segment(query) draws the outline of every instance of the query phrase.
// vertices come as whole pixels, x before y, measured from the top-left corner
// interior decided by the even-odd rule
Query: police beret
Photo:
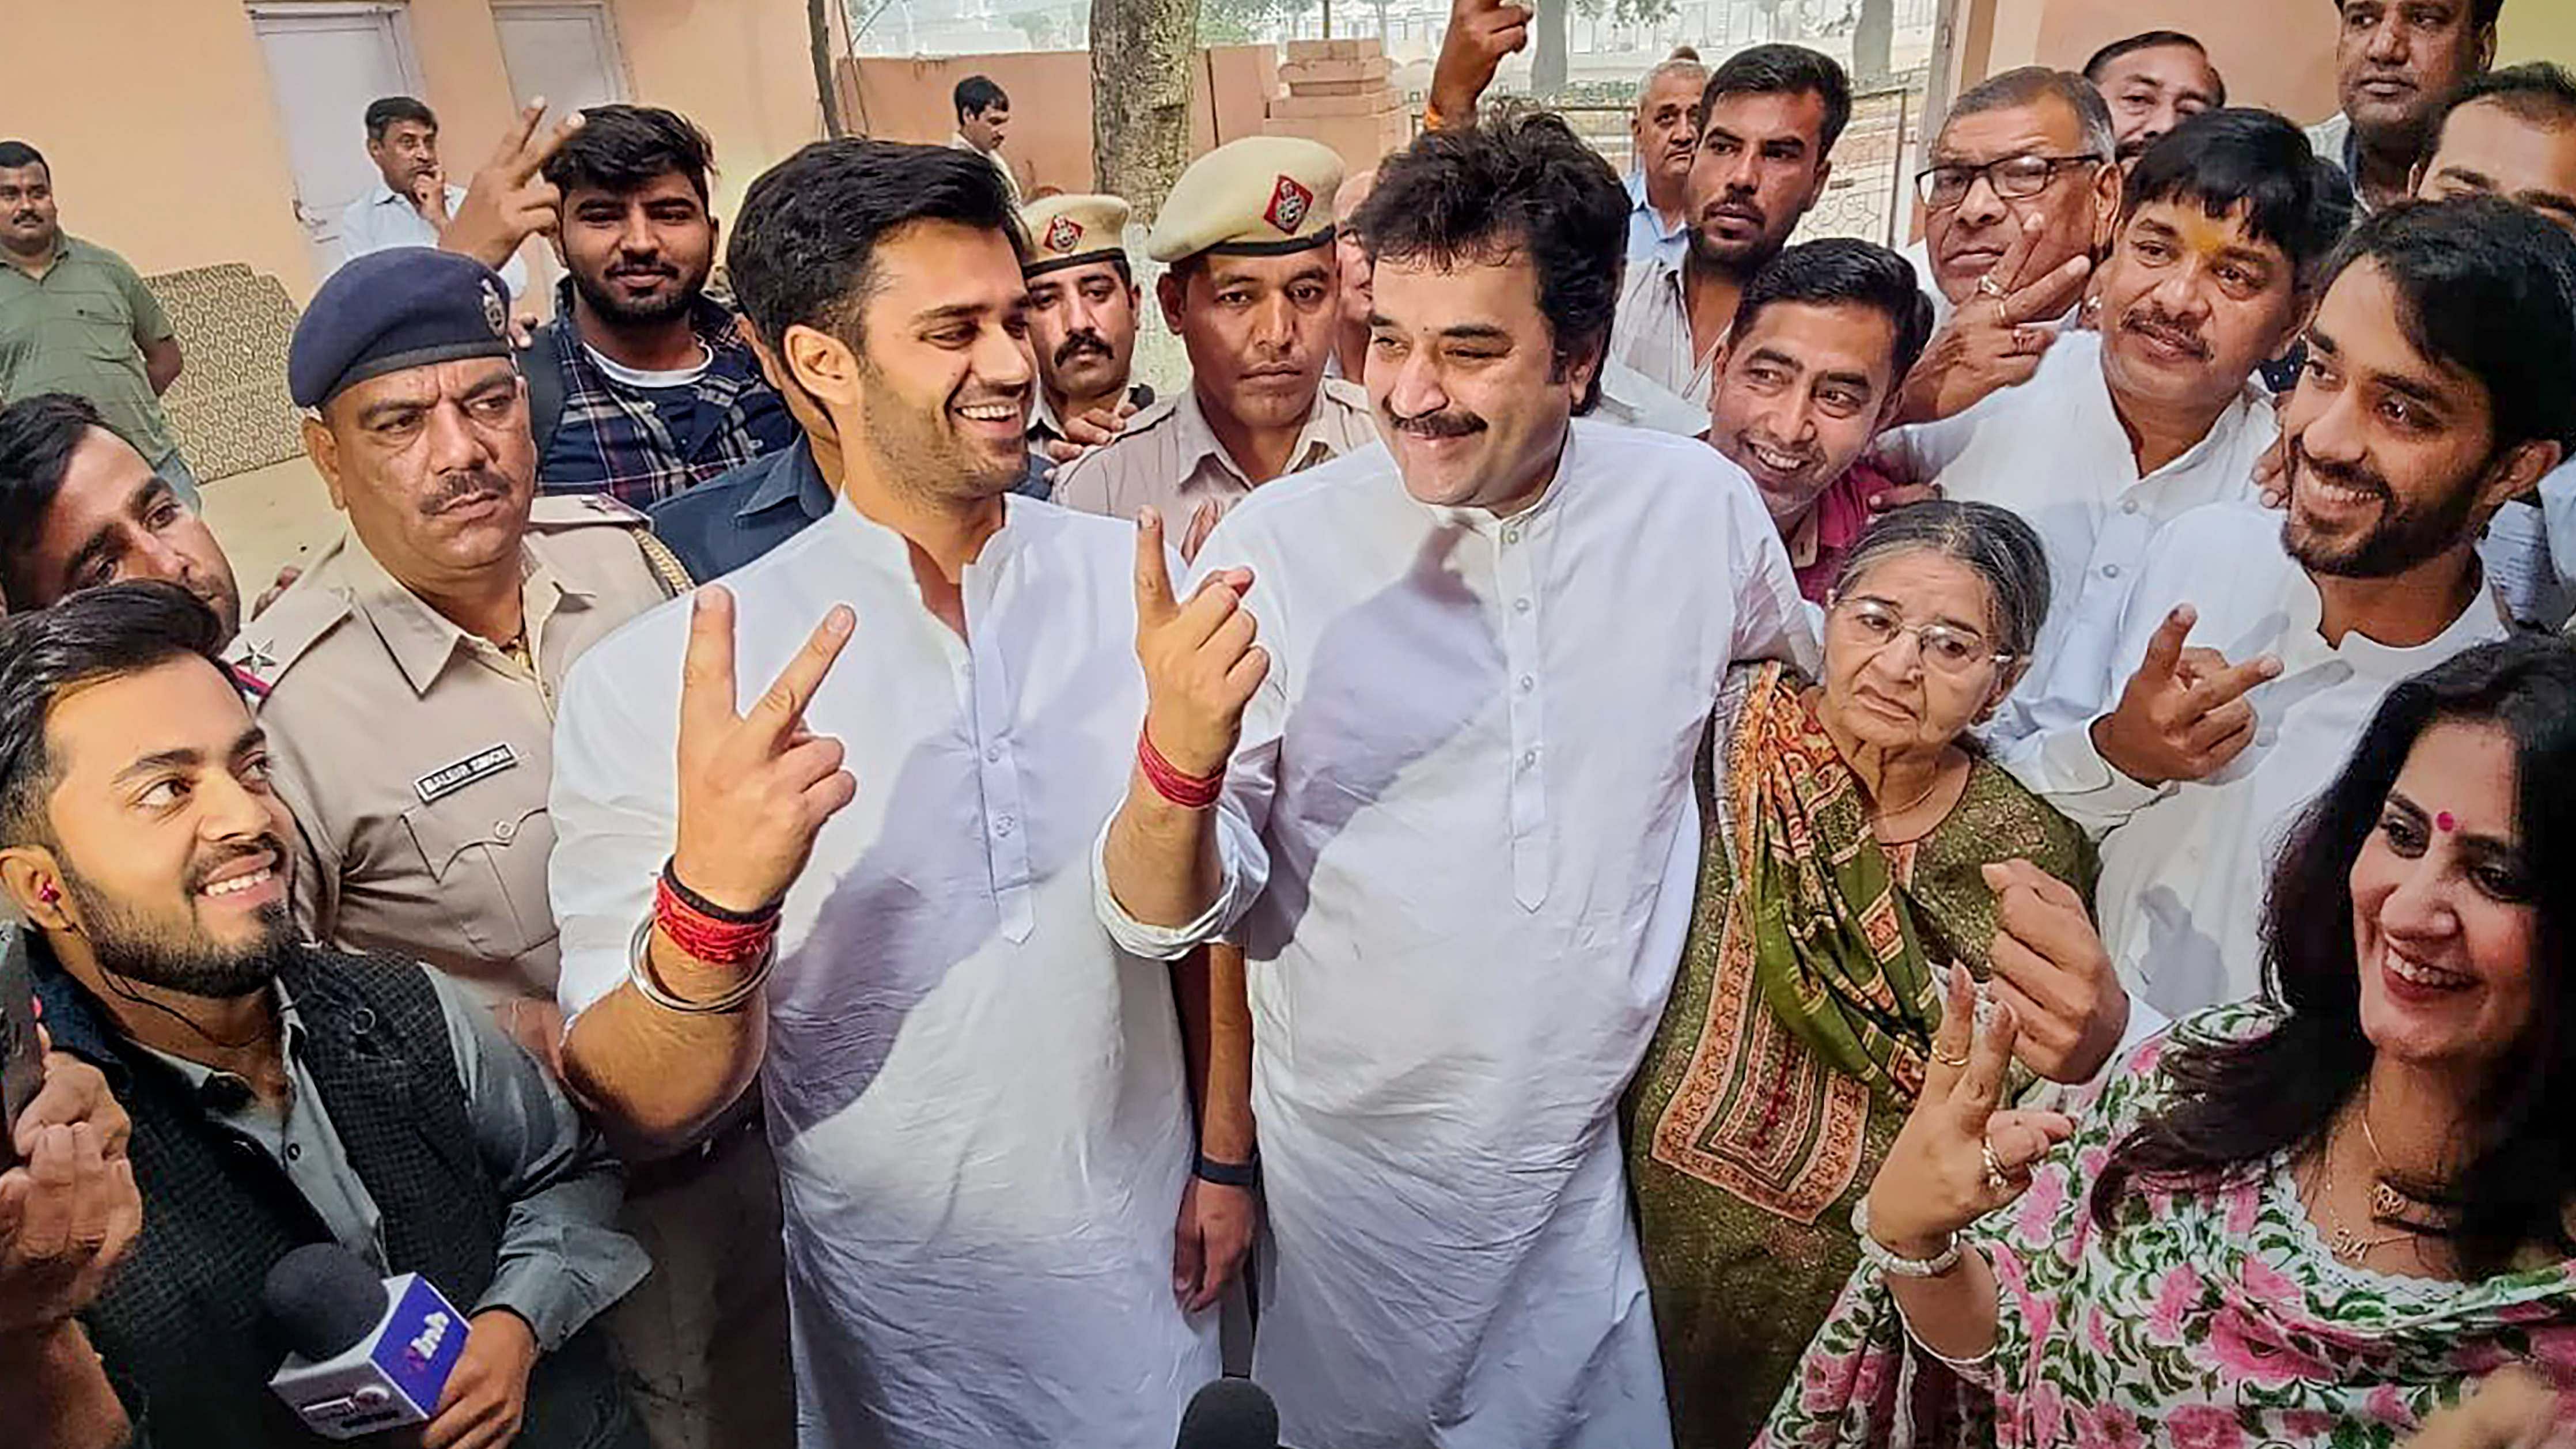
[[[346,263],[327,279],[300,317],[289,346],[288,379],[291,399],[297,407],[316,408],[355,383],[408,368],[477,357],[510,357],[508,289],[496,273],[470,257],[429,248],[405,247],[369,253]]]
[[[1033,276],[1067,267],[1124,257],[1123,235],[1131,213],[1130,205],[1116,196],[1101,194],[1056,195],[1029,203],[1021,209],[1021,218],[1030,242],[1030,251],[1023,268],[1025,276]]]
[[[1243,255],[1276,255],[1302,251],[1332,241],[1334,230],[1331,200],[1345,173],[1339,154],[1317,142],[1289,136],[1251,136],[1215,148],[1191,164],[1172,187],[1147,241],[1151,258],[1167,264],[1204,252]]]

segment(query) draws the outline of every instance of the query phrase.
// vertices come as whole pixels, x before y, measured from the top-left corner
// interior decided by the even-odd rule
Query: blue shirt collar
[[[736,519],[746,519],[794,500],[808,521],[824,518],[834,506],[834,493],[829,483],[823,479],[809,441],[800,435],[796,443],[781,452],[777,465],[769,469],[736,510]]]

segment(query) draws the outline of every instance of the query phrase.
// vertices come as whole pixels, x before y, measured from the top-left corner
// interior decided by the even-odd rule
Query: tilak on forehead
[[[2435,813],[2434,822],[2437,829],[2445,833],[2453,832],[2456,828],[2457,822],[2455,816],[2450,812],[2446,810]]]

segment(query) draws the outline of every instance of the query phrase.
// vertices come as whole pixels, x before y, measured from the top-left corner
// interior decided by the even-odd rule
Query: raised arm
[[[735,605],[727,590],[710,586],[694,599],[680,703],[676,819],[668,874],[672,888],[749,925],[769,920],[803,868],[822,825],[856,796],[839,741],[807,732],[803,714],[856,625],[850,609],[836,606],[747,714],[735,711]],[[756,1074],[766,1045],[764,993],[739,989],[768,962],[707,959],[677,938],[658,909],[636,972],[654,983],[649,994],[631,976],[577,1015],[563,1050],[567,1081],[632,1152],[648,1155],[687,1146],[740,1096]],[[557,758],[558,881],[565,856],[585,850],[590,822],[609,818],[609,807],[566,797],[585,789],[585,765],[568,757],[581,746],[570,707]]]

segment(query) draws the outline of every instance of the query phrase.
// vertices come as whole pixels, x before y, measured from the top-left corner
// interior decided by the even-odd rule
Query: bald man
[[[1369,319],[1372,303],[1371,275],[1367,255],[1354,228],[1346,220],[1337,228],[1336,239],[1339,259],[1340,313],[1331,355],[1327,358],[1327,376],[1346,378],[1355,382],[1362,378],[1369,333]],[[1334,216],[1352,218],[1374,187],[1377,173],[1372,167],[1348,175],[1334,194]]]

